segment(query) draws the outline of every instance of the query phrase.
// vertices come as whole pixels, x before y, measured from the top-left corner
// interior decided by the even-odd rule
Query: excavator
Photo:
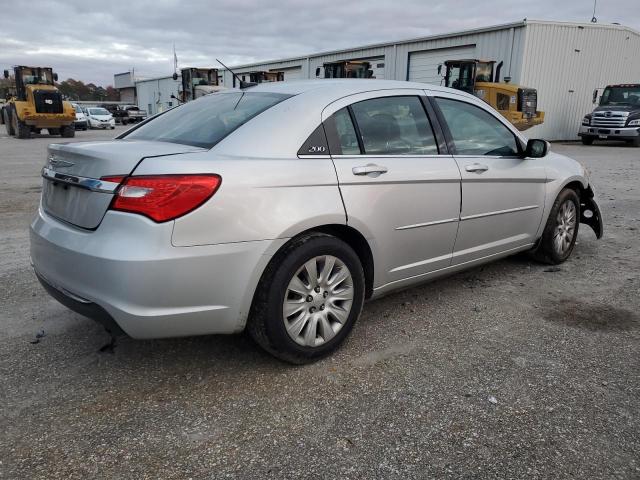
[[[32,133],[40,133],[42,129],[47,129],[49,134],[65,137],[75,137],[74,125],[75,117],[75,111],[70,102],[62,101],[62,96],[55,84],[57,76],[50,67],[39,67],[17,66],[14,69],[14,90],[7,99],[6,103],[2,107],[1,116],[1,123],[5,124],[7,132],[10,136],[16,136],[21,139],[30,139]],[[4,78],[9,80],[10,76],[9,70],[4,70]]]
[[[480,98],[493,107],[519,130],[523,131],[544,122],[544,112],[537,111],[537,93],[536,89],[524,87],[510,83],[510,77],[505,77],[503,82],[500,82],[500,73],[503,62],[498,63],[494,73],[494,60],[463,59],[445,61],[446,72],[444,76],[444,85],[448,87],[468,92]],[[441,74],[442,65],[438,65],[438,74]]]

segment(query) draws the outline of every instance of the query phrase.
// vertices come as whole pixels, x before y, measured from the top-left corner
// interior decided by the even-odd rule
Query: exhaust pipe
[[[495,78],[494,82],[499,83],[500,81],[500,77],[501,69],[503,65],[503,61],[500,61],[497,66],[496,69]]]

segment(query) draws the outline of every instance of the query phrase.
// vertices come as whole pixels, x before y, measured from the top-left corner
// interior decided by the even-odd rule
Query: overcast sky
[[[281,1],[235,0],[210,1],[200,0],[110,0],[103,2],[88,0],[0,0],[0,67],[4,69],[16,64],[52,66],[62,79],[73,78],[106,86],[113,83],[113,74],[134,68],[137,76],[148,77],[173,74],[173,46],[175,42],[180,66],[216,67],[215,58],[219,58],[229,66],[252,62],[307,54],[322,51],[396,40],[530,19],[589,22],[592,16],[593,0],[464,0],[446,1],[424,0],[285,0]],[[600,23],[618,22],[640,31],[640,0],[599,0],[596,15]]]

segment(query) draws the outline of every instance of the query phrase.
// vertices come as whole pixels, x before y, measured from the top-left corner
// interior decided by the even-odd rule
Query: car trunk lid
[[[205,149],[185,145],[165,142],[116,140],[104,142],[87,142],[71,144],[53,144],[49,146],[47,164],[43,170],[42,208],[49,214],[70,224],[86,229],[94,229],[98,227],[113,198],[118,182],[105,181],[103,177],[125,176],[131,174],[140,161],[146,158],[201,151]]]

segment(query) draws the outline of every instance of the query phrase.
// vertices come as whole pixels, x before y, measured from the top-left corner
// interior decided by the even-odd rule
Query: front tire
[[[636,147],[640,147],[640,136],[638,136],[628,141],[631,146]]]
[[[578,235],[580,214],[580,201],[576,191],[565,187],[559,194],[552,207],[542,236],[539,244],[534,254],[535,258],[544,263],[556,265],[562,263],[568,259],[572,252]]]
[[[10,112],[9,108],[4,108],[3,111],[3,117],[7,133],[10,137],[15,135],[15,130],[14,130]]]
[[[13,107],[12,112],[13,129],[17,138],[22,139],[31,139],[31,127],[22,122],[19,118],[15,109]]]
[[[71,138],[75,137],[75,129],[73,125],[65,125],[67,126],[62,126],[60,129],[60,133],[62,137],[67,138]]]
[[[269,353],[282,360],[296,364],[309,363],[329,354],[339,347],[349,334],[361,312],[364,299],[364,272],[358,256],[350,246],[336,237],[321,233],[309,233],[294,239],[275,255],[267,267],[256,290],[247,328],[254,341]]]
[[[582,144],[585,145],[592,145],[594,141],[594,138],[591,136],[582,136],[581,139]]]

